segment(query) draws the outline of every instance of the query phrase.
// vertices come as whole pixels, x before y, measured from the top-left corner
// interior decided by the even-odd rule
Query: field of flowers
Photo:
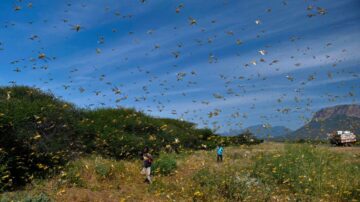
[[[360,147],[354,147],[330,147],[326,145],[291,144],[273,143],[264,143],[259,145],[230,147],[226,147],[224,153],[224,162],[217,164],[215,151],[189,151],[178,154],[169,154],[163,153],[155,159],[153,182],[151,185],[143,183],[144,177],[140,174],[141,160],[122,160],[106,159],[99,156],[88,156],[69,163],[64,171],[50,179],[36,180],[20,191],[4,193],[0,196],[0,201],[123,201],[266,201],[293,201],[297,200],[306,201],[360,201]]]

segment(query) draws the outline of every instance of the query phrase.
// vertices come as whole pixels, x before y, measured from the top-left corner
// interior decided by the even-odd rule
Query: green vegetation
[[[269,185],[283,186],[295,193],[306,196],[319,198],[329,196],[337,197],[348,200],[353,199],[360,200],[360,162],[344,161],[345,157],[346,156],[334,153],[328,151],[330,150],[309,145],[288,144],[285,148],[285,152],[280,152],[272,154],[267,154],[261,155],[256,158],[255,165],[253,171],[253,176],[259,179],[263,182]]]
[[[114,200],[131,200],[140,201],[147,197],[152,197],[158,201],[179,200],[207,201],[298,200],[360,200],[360,153],[358,148],[327,148],[323,145],[269,143],[258,145],[261,141],[248,132],[234,137],[224,137],[218,136],[208,129],[199,129],[192,123],[170,119],[160,119],[151,117],[131,109],[101,109],[87,110],[77,108],[71,104],[57,99],[52,95],[35,89],[24,87],[0,88],[0,174],[0,192],[14,190],[0,195],[0,201],[50,201],[54,200],[75,201],[101,200],[110,193]],[[142,164],[138,155],[145,145],[150,147],[155,157],[153,166],[154,182],[150,187],[143,184],[143,176],[139,174]],[[217,163],[214,148],[219,144],[225,146],[224,163]],[[20,185],[24,190],[15,191]],[[164,152],[176,151],[180,154]]]
[[[52,95],[43,93],[37,90],[25,87],[16,87],[12,88],[0,88],[0,134],[0,150],[2,157],[2,165],[6,165],[5,171],[6,175],[1,178],[0,190],[10,188],[30,182],[33,178],[42,177],[61,167],[65,162],[73,157],[74,153],[78,152],[81,147],[81,134],[76,125],[80,115],[73,105],[55,99]]]
[[[31,195],[27,195],[25,196],[19,195],[15,197],[10,198],[12,199],[5,197],[0,197],[0,202],[10,202],[14,201],[25,202],[51,202],[52,200],[45,194],[44,193],[40,193],[40,194]]]
[[[160,158],[156,160],[152,167],[155,173],[156,174],[165,175],[169,175],[175,171],[177,167],[177,163],[174,155],[164,154],[159,156],[161,157]]]
[[[269,193],[266,192],[266,187],[259,182],[256,178],[252,178],[247,174],[243,172],[237,172],[234,168],[231,172],[223,170],[219,172],[212,171],[206,170],[201,170],[194,175],[194,182],[199,182],[198,190],[200,190],[194,197],[195,199],[203,201],[212,201],[215,195],[218,198],[223,198],[229,201],[243,201],[254,195],[254,190],[258,190],[257,194],[257,200],[265,201],[269,199]],[[200,193],[207,193],[205,194],[198,194]]]
[[[71,186],[75,186],[84,187],[85,185],[85,184],[84,180],[80,176],[82,172],[84,167],[85,167],[82,161],[72,161],[74,162],[70,162],[61,173],[61,183],[66,183],[70,185]]]
[[[58,182],[59,182],[58,186],[79,187],[95,189],[98,189],[99,184],[105,183],[108,184],[112,184],[112,186],[117,187],[120,179],[124,172],[125,168],[123,162],[112,159],[106,159],[100,156],[87,156],[89,157],[82,158],[78,160],[70,161],[60,173]]]
[[[154,182],[150,185],[143,182],[144,176],[140,174],[142,161],[134,159],[120,160],[104,158],[98,155],[87,156],[72,160],[64,166],[64,170],[51,178],[35,180],[22,190],[0,194],[0,201],[23,201],[27,198],[40,198],[39,194],[52,201],[100,201],[106,199],[110,201],[244,201],[359,201],[360,170],[360,148],[314,146],[305,144],[292,144],[266,143],[258,145],[225,147],[224,154],[224,162],[216,163],[216,150],[206,151],[200,150],[175,154],[161,154],[154,162],[160,161],[165,168],[173,168],[170,175],[154,174],[153,178]],[[174,165],[174,161],[177,168],[167,165]]]
[[[138,158],[138,155],[147,144],[155,155],[165,148],[173,148],[179,151],[186,149],[214,149],[218,143],[233,144],[231,138],[225,138],[215,135],[210,129],[197,129],[195,124],[179,120],[154,118],[132,109],[113,109],[107,108],[90,110],[78,108],[72,104],[55,98],[52,94],[43,92],[37,89],[21,86],[0,88],[0,191],[11,190],[24,185],[35,179],[51,176],[63,170],[67,162],[83,155],[95,154],[108,158],[121,159]],[[99,176],[103,178],[111,177],[112,168],[107,165],[99,164],[96,169]],[[75,184],[82,184],[75,176],[68,180]],[[75,170],[77,165],[73,165]]]
[[[41,194],[33,196],[29,196],[24,199],[23,201],[26,202],[48,202],[52,201],[48,198],[48,196],[42,193]]]

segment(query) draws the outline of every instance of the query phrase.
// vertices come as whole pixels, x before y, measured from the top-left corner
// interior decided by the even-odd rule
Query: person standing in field
[[[175,140],[173,144],[174,146],[173,145],[174,148],[174,152],[175,150],[176,154],[179,154],[179,144],[180,142],[178,138],[175,138]]]
[[[217,148],[217,162],[222,162],[223,160],[223,148],[220,144]]]
[[[143,168],[141,172],[142,174],[146,175],[146,178],[144,182],[149,183],[149,184],[152,183],[151,176],[151,167],[153,159],[151,154],[149,152],[149,148],[147,147],[145,147],[142,155],[143,163]]]

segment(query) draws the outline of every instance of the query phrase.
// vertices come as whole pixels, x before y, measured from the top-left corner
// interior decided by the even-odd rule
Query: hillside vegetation
[[[259,145],[226,147],[224,153],[224,163],[216,163],[216,154],[214,150],[206,151],[202,150],[183,152],[179,154],[170,154],[162,153],[155,160],[154,171],[154,182],[150,185],[143,183],[144,176],[140,175],[141,160],[120,160],[105,158],[95,155],[86,156],[70,162],[60,174],[48,180],[38,180],[34,181],[21,191],[5,193],[0,197],[1,201],[75,201],[189,201],[305,201],[360,201],[360,148],[332,148],[303,144],[264,143]]]
[[[79,108],[70,103],[57,99],[52,94],[43,92],[37,89],[20,86],[15,87],[0,87],[0,191],[12,190],[28,183],[37,178],[49,177],[63,170],[67,162],[83,155],[93,154],[107,158],[120,159],[138,158],[138,154],[147,144],[156,156],[161,150],[212,149],[219,143],[224,145],[249,143],[247,144],[259,143],[251,134],[228,138],[218,136],[208,129],[199,129],[192,123],[172,119],[154,118],[143,113],[130,109],[117,109],[107,108],[90,110]]]

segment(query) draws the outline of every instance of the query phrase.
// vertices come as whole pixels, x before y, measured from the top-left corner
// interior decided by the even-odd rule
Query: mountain
[[[360,105],[357,105],[354,104],[350,105],[340,105],[332,107],[330,107],[322,109],[315,113],[314,117],[313,118],[314,120],[323,121],[327,119],[333,118],[337,116],[345,116],[349,117],[360,118]]]
[[[280,137],[292,132],[291,129],[281,126],[267,127],[263,125],[254,125],[256,126],[251,126],[243,130],[246,131],[248,131],[247,130],[254,134],[255,136],[261,139],[266,139]]]
[[[242,130],[232,130],[226,133],[223,133],[224,136],[232,136],[240,134],[246,132],[244,131],[249,131],[254,134],[257,138],[262,139],[266,139],[280,137],[284,136],[292,132],[291,129],[287,128],[283,126],[279,126],[269,127],[262,125],[255,125],[246,128]]]
[[[262,125],[254,125],[256,126],[252,126],[245,129],[245,131],[248,130],[252,133],[256,135],[255,136],[261,139],[266,139],[280,137],[292,132],[292,130],[283,126],[265,127]]]
[[[235,136],[240,134],[244,132],[244,130],[240,129],[241,130],[232,129],[230,130],[229,131],[220,133],[221,136]]]
[[[340,105],[332,107],[328,107],[320,110],[315,113],[311,121],[302,127],[298,129],[285,137],[288,139],[313,139],[311,140],[318,139],[323,140],[327,138],[326,134],[338,130],[349,130],[353,132],[358,135],[360,134],[360,105],[353,104],[349,105]]]

